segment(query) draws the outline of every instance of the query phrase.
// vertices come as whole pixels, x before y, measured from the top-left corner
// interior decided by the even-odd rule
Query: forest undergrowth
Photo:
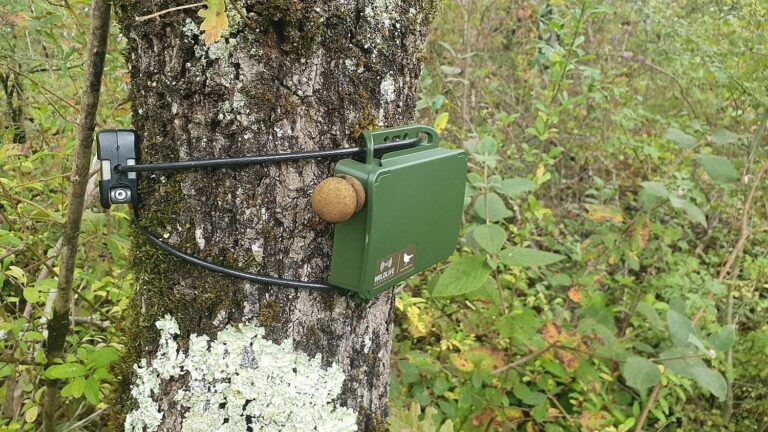
[[[768,155],[768,7],[763,0],[708,1],[446,0],[439,6],[425,55],[416,118],[440,131],[444,145],[469,152],[464,221],[456,254],[433,270],[410,280],[397,293],[390,427],[398,431],[768,431],[768,326],[764,317],[768,303]],[[122,350],[120,323],[134,285],[129,266],[131,234],[128,209],[101,210],[95,195],[96,164],[84,214],[65,362],[46,368],[43,343],[57,274],[89,27],[89,1],[0,1],[0,84],[2,88],[0,162],[0,432],[37,430],[46,377],[62,379],[62,431],[103,430],[115,382],[110,367]],[[96,127],[130,127],[129,76],[121,51],[125,43],[112,28]]]

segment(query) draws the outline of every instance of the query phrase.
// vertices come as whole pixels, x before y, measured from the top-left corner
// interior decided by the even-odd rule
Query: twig
[[[73,171],[68,199],[67,218],[62,239],[62,246],[60,255],[58,284],[53,301],[53,312],[47,324],[48,333],[45,346],[46,357],[48,367],[63,356],[67,337],[70,327],[72,284],[83,212],[87,191],[91,161],[91,151],[109,34],[111,5],[110,0],[93,0],[91,8],[91,27],[87,45],[86,69],[79,116],[74,155]],[[47,432],[57,432],[56,415],[60,402],[59,379],[45,379],[45,390],[42,402],[42,431]]]
[[[571,426],[574,426],[575,424],[573,419],[554,396],[548,393],[547,392],[547,396],[556,406],[563,414],[566,418],[568,422]]]
[[[94,317],[83,317],[75,316],[70,319],[76,324],[90,324],[102,328],[106,328],[110,326],[110,322],[108,321],[99,320]]]
[[[761,184],[762,179],[768,170],[768,163],[761,168],[753,182],[753,184],[747,196],[742,214],[741,222],[740,237],[723,265],[717,279],[719,281],[724,281],[735,261],[743,250],[750,233],[750,214],[754,196],[757,189]],[[707,305],[701,307],[692,320],[694,327],[703,315]],[[708,300],[710,301],[714,299],[714,293],[710,293]]]
[[[62,432],[68,432],[74,430],[83,426],[89,423],[100,416],[107,408],[101,408],[89,416],[65,428]]]
[[[680,92],[679,92],[684,101],[689,107],[696,118],[700,117],[697,111],[694,106],[685,94],[685,88],[677,77],[673,74],[658,66],[646,60],[642,63],[661,73],[671,78],[676,84],[679,88]]]
[[[10,70],[16,73],[25,78],[38,87],[46,92],[50,94],[60,101],[76,111],[79,109],[70,102],[65,99],[43,85],[27,74],[16,69],[10,66],[5,66]]]
[[[4,260],[4,259],[8,257],[16,254],[26,249],[27,245],[26,244],[22,244],[22,245],[16,248],[11,249],[5,254],[1,256],[0,257],[0,262]]]
[[[258,27],[250,20],[248,19],[246,15],[238,5],[237,6],[236,0],[229,0],[231,4],[237,13],[249,28],[253,31],[258,31]]]
[[[167,13],[176,11],[186,9],[203,6],[208,3],[204,1],[201,2],[179,6],[163,10],[149,15],[137,17],[136,20],[140,22],[143,21],[158,17]]]
[[[511,363],[504,366],[498,368],[492,371],[493,374],[498,374],[506,371],[512,368],[516,368],[539,356],[556,347],[558,343],[550,344],[543,348],[533,352]]]
[[[12,353],[3,353],[0,357],[0,362],[12,364],[26,365],[33,366],[37,364],[33,359],[27,358],[18,358],[14,357]]]
[[[657,398],[662,385],[660,381],[653,389],[650,395],[648,400],[645,405],[636,425],[634,432],[642,432],[642,429],[647,419],[647,417],[654,403]]]

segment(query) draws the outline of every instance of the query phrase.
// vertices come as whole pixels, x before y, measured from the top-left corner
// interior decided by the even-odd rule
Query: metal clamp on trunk
[[[446,258],[454,250],[459,231],[463,202],[466,166],[466,157],[463,150],[448,150],[439,147],[439,137],[431,127],[417,125],[384,129],[364,133],[366,147],[261,155],[221,159],[183,161],[152,164],[138,164],[139,137],[133,129],[101,130],[97,135],[97,152],[101,163],[100,200],[103,208],[110,208],[112,204],[132,204],[136,228],[159,248],[176,257],[215,272],[259,283],[298,288],[341,288],[358,293],[362,298],[372,298],[411,276]],[[311,201],[313,208],[321,218],[336,224],[330,274],[328,283],[285,279],[226,268],[183,252],[157,238],[139,223],[138,172],[212,168],[231,168],[239,166],[270,163],[278,163],[317,158],[341,158],[335,169],[337,176],[323,181],[314,192]],[[349,158],[364,155],[364,163]]]

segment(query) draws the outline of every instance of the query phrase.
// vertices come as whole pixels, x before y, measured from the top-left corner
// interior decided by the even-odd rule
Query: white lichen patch
[[[391,74],[387,74],[380,84],[380,94],[381,106],[379,114],[379,123],[383,125],[385,118],[385,109],[388,109],[390,103],[392,103],[396,98],[396,88],[395,83]]]
[[[294,350],[291,339],[277,345],[265,339],[263,329],[247,324],[226,327],[211,341],[207,335],[191,335],[187,352],[180,351],[175,338],[179,333],[178,324],[168,315],[155,323],[161,334],[158,352],[150,363],[145,359],[135,366],[136,379],[131,391],[139,406],[127,416],[124,430],[132,432],[156,431],[162,422],[164,414],[155,399],[160,392],[165,380],[173,378],[188,378],[188,384],[172,397],[184,410],[182,432],[206,431],[238,432],[250,429],[256,431],[356,431],[356,416],[353,411],[335,404],[344,380],[344,374],[336,364],[324,370],[319,355],[313,358]]]

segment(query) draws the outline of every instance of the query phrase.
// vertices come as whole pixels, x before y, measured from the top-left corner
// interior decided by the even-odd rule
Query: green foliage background
[[[455,255],[432,272],[414,278],[398,292],[391,397],[393,430],[436,431],[627,431],[636,429],[674,431],[764,431],[768,426],[768,328],[764,319],[768,284],[766,180],[766,124],[768,117],[768,7],[762,0],[678,1],[446,0],[440,7],[425,54],[418,109],[419,119],[441,130],[445,144],[470,152],[462,236]],[[126,210],[101,211],[92,199],[85,214],[76,279],[77,288],[67,362],[44,370],[42,348],[49,292],[55,287],[57,242],[61,235],[88,26],[88,2],[5,1],[0,1],[0,83],[3,89],[2,136],[0,143],[0,389],[0,431],[34,430],[38,421],[42,375],[64,378],[64,430],[102,430],[113,381],[108,365],[121,351],[119,323],[133,283],[126,264],[129,235]],[[128,74],[120,52],[124,42],[112,31],[99,114],[99,127],[129,127]]]

